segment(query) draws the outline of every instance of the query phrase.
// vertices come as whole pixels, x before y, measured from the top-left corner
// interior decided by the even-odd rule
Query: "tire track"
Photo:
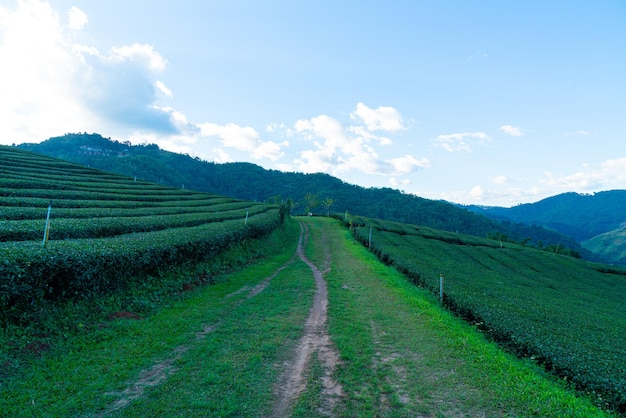
[[[105,394],[118,398],[113,402],[104,410],[93,416],[102,417],[110,415],[123,409],[136,400],[142,397],[146,390],[157,386],[163,383],[172,375],[176,373],[177,369],[174,363],[182,357],[194,345],[200,342],[222,325],[223,321],[216,321],[218,322],[203,325],[202,330],[197,332],[191,343],[179,346],[172,350],[167,358],[140,372],[139,377],[135,380],[127,384],[125,389],[119,392],[109,392]],[[267,288],[272,279],[294,262],[296,258],[301,252],[301,245],[304,233],[304,227],[300,223],[300,232],[299,243],[296,251],[288,261],[277,269],[269,276],[252,288],[245,286],[225,297],[227,299],[248,291],[245,297],[233,304],[223,315],[226,318],[231,311],[237,308],[246,301],[257,295]]]
[[[312,355],[316,352],[324,370],[322,378],[322,404],[318,411],[321,415],[332,416],[333,411],[343,394],[342,387],[334,380],[333,375],[339,360],[339,353],[330,339],[327,327],[328,290],[323,275],[330,270],[331,257],[326,245],[326,257],[323,273],[305,256],[303,248],[308,240],[309,232],[308,227],[300,221],[301,228],[304,228],[304,245],[302,235],[296,252],[300,259],[307,264],[313,273],[316,285],[316,291],[314,297],[314,302],[305,325],[305,332],[297,345],[296,350],[292,358],[286,365],[285,370],[279,379],[276,391],[276,401],[272,415],[274,417],[282,417],[289,416],[301,393],[306,390],[306,384],[308,380],[308,368]]]

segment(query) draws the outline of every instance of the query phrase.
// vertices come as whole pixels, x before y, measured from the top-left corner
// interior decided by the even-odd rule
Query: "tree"
[[[333,205],[334,201],[334,200],[330,198],[326,198],[322,203],[323,206],[326,212],[326,216],[330,216],[330,207]]]
[[[308,214],[312,214],[313,209],[318,206],[318,200],[317,195],[309,192],[305,194],[305,200],[307,207],[307,212]]]
[[[281,200],[279,208],[279,213],[281,224],[285,223],[284,222],[286,217],[291,215],[291,211],[294,205],[293,199],[289,198],[285,200]]]

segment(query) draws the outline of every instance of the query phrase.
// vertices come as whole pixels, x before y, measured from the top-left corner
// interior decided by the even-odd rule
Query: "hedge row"
[[[205,194],[204,199],[182,200],[141,201],[131,200],[87,199],[52,199],[54,209],[63,208],[97,208],[104,209],[108,208],[129,209],[154,208],[166,207],[173,208],[179,207],[208,206],[216,204],[242,201],[237,199],[220,197],[213,195]],[[2,198],[2,207],[0,207],[0,214],[13,207],[18,208],[23,208],[42,209],[46,212],[51,199],[51,193],[47,196],[39,197],[11,196]]]
[[[214,211],[205,211],[198,213],[182,213],[140,216],[122,216],[86,218],[54,218],[50,224],[49,240],[55,240],[82,238],[102,238],[137,232],[147,232],[173,228],[200,225],[206,223],[245,218],[246,214],[252,215],[269,211],[273,207],[266,205],[252,205],[248,202],[231,203],[232,209],[223,208],[227,205],[217,205]],[[0,220],[0,241],[25,241],[42,239],[45,225],[45,218],[34,220]],[[223,210],[219,210],[221,206]]]
[[[601,273],[595,264],[576,259],[508,243],[501,248],[498,241],[489,240],[435,231],[419,227],[411,228],[361,219],[353,224],[356,238],[366,246],[370,246],[370,225],[372,233],[371,249],[382,261],[395,267],[417,284],[430,289],[438,295],[440,274],[444,275],[444,304],[474,323],[494,339],[520,355],[533,358],[573,383],[581,390],[598,395],[597,402],[618,410],[626,410],[626,346],[623,332],[626,327],[626,306],[622,297],[626,292],[626,281],[621,273]]]
[[[84,207],[78,206],[56,207],[57,202],[53,203],[52,219],[61,218],[92,218],[115,217],[130,217],[200,213],[210,213],[247,208],[251,206],[250,202],[242,201],[233,201],[233,199],[212,199],[209,205],[188,205],[178,204],[174,206],[157,205],[159,206],[148,205],[138,206],[130,204],[119,207],[104,207],[100,206]],[[46,218],[48,201],[42,200],[40,206],[8,206],[0,207],[0,220],[42,220]],[[62,201],[63,205],[69,201]]]
[[[157,272],[164,267],[208,259],[246,238],[257,238],[274,230],[280,223],[277,208],[250,217],[245,225],[243,219],[209,223],[194,227],[174,228],[148,233],[137,233],[109,238],[68,240],[51,242],[44,248],[41,243],[29,242],[18,242],[0,243],[0,308],[3,322],[17,322],[26,320],[44,299],[86,297],[113,291],[128,282]]]

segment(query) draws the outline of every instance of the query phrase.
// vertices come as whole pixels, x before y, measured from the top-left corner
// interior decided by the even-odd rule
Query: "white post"
[[[443,291],[444,281],[443,274],[440,274],[440,300],[443,304],[443,300],[444,290]]]
[[[372,237],[372,226],[370,226],[369,239],[369,241],[368,248],[371,249]]]
[[[47,213],[45,226],[43,239],[42,246],[44,246],[45,248],[48,239],[49,233],[50,217],[52,206],[52,199],[49,204],[49,205]]]
[[[247,209],[246,214],[246,216],[244,224],[247,225],[249,211]]]

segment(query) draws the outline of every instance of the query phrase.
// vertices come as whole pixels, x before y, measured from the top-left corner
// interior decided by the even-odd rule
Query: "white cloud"
[[[387,161],[392,165],[393,169],[392,175],[396,176],[409,174],[413,172],[417,169],[430,167],[430,162],[425,158],[417,159],[410,155],[404,155],[406,156],[394,158]]]
[[[483,143],[491,139],[485,132],[475,132],[473,133],[456,133],[437,136],[434,140],[435,145],[441,147],[450,152],[464,151],[469,152],[473,152],[473,143]]]
[[[469,196],[473,199],[479,201],[484,200],[485,197],[487,193],[481,186],[474,186],[469,192]]]
[[[73,5],[68,12],[68,21],[70,29],[78,30],[82,29],[89,21],[87,15],[81,10]]]
[[[13,10],[0,8],[0,91],[2,95],[0,102],[0,141],[6,144],[44,139],[51,136],[73,131],[92,131],[100,127],[97,118],[83,107],[75,83],[82,70],[82,64],[72,51],[70,42],[56,14],[47,3],[32,1],[20,1]]]
[[[623,188],[623,185],[626,181],[626,157],[615,159],[607,160],[594,167],[588,164],[584,164],[581,171],[572,174],[559,177],[550,172],[546,172],[546,178],[540,181],[545,185],[566,191],[588,191],[615,188]]]
[[[157,90],[161,92],[166,96],[170,98],[174,97],[173,96],[173,94],[171,90],[162,82],[158,80],[155,83],[155,88],[156,86]]]
[[[509,182],[509,181],[508,177],[501,175],[502,176],[497,176],[493,178],[492,177],[492,182],[496,184],[505,184]]]
[[[405,186],[411,185],[411,181],[408,179],[400,179],[393,177],[389,180],[391,186],[395,188],[401,188]]]
[[[214,161],[217,163],[227,163],[235,161],[222,149],[216,148],[212,150],[214,155],[215,155]]]
[[[591,132],[587,130],[579,130],[577,131],[571,132],[567,132],[563,135],[567,137],[570,136],[586,136],[591,134]]]
[[[133,43],[135,44],[118,47],[112,47],[111,52],[106,58],[111,61],[116,62],[130,61],[140,63],[151,71],[160,72],[166,69],[167,62],[158,51],[155,51],[153,45]]]
[[[200,130],[200,135],[206,137],[216,136],[220,138],[223,146],[229,148],[235,149],[249,153],[253,159],[260,159],[267,158],[274,162],[284,155],[282,148],[287,146],[288,142],[279,143],[268,141],[262,141],[257,131],[250,127],[243,127],[233,123],[222,125],[207,122],[197,125]]]
[[[298,120],[295,124],[295,131],[301,134],[309,141],[314,141],[315,150],[306,150],[300,153],[300,157],[296,162],[299,170],[305,172],[325,172],[331,174],[335,174],[356,169],[368,173],[376,172],[378,156],[370,146],[366,145],[362,137],[350,136],[339,121],[327,115],[321,115],[307,120]],[[319,138],[324,142],[317,142]]]
[[[82,35],[91,19],[79,8],[73,7],[60,17],[47,2],[36,0],[19,1],[10,9],[0,6],[0,114],[0,141],[7,143],[33,142],[69,132],[98,132],[127,139],[135,137],[175,152],[187,153],[218,162],[225,162],[248,157],[258,160],[268,159],[278,166],[309,172],[315,171],[352,176],[362,173],[390,176],[399,184],[408,184],[408,179],[398,178],[430,166],[428,160],[403,153],[398,156],[390,146],[394,142],[393,133],[406,129],[400,111],[388,106],[371,108],[360,101],[345,123],[326,115],[299,120],[292,125],[274,123],[264,126],[268,135],[300,140],[294,150],[298,157],[287,162],[280,161],[290,143],[263,139],[255,128],[234,123],[219,124],[208,121],[189,121],[184,113],[160,102],[174,97],[174,92],[161,80],[161,74],[168,69],[168,61],[153,45],[131,41],[126,44],[99,48],[84,42],[91,37]]]
[[[173,135],[178,129],[171,119],[169,114],[156,104],[160,93],[166,97],[173,97],[172,91],[161,81],[155,79],[155,75],[166,69],[167,61],[150,45],[136,43],[129,46],[113,47],[105,55],[93,47],[81,45],[73,45],[72,50],[82,64],[78,69],[73,88],[80,92],[80,99],[83,105],[99,116],[121,127],[142,127],[149,131],[156,131]]]
[[[511,125],[504,125],[500,127],[502,131],[511,136],[515,136],[516,137],[524,135],[522,131],[519,127],[515,127]]]
[[[62,24],[58,15],[47,2],[32,0],[17,2],[15,8],[11,10],[0,7],[0,87],[3,96],[0,102],[0,140],[4,143],[40,141],[51,136],[80,131],[130,133],[138,128],[172,134],[178,130],[170,117],[172,112],[165,112],[156,104],[159,92],[167,97],[172,93],[164,84],[154,79],[154,75],[166,68],[167,62],[152,46],[136,43],[129,46],[114,47],[104,54],[93,46],[76,44],[73,39],[77,31],[85,27],[89,20],[86,14],[78,8],[69,8],[67,24]]]
[[[351,125],[346,128],[338,120],[326,115],[321,115],[310,119],[298,120],[294,126],[295,131],[304,137],[308,142],[312,142],[315,148],[302,151],[294,162],[296,170],[306,172],[323,172],[333,175],[340,176],[345,173],[352,172],[390,176],[399,176],[411,174],[418,169],[431,166],[426,158],[418,159],[410,155],[386,158],[382,157],[373,145],[387,145],[393,141],[389,138],[376,136],[365,125]],[[362,110],[364,105],[357,108]]]
[[[392,132],[405,129],[403,125],[403,120],[401,115],[397,110],[392,107],[381,106],[375,109],[370,108],[363,103],[359,102],[354,112],[349,115],[353,119],[361,119],[369,131],[376,131],[380,130]]]
[[[467,204],[484,204],[504,206],[511,206],[519,203],[535,201],[566,192],[590,193],[604,190],[621,189],[626,182],[626,157],[616,158],[596,164],[583,164],[580,171],[560,176],[550,172],[545,172],[545,177],[537,182],[530,182],[526,179],[510,179],[504,176],[499,176],[492,178],[492,184],[489,188],[478,184],[469,190],[446,192],[438,194],[433,194],[432,198],[441,198],[449,201]]]

